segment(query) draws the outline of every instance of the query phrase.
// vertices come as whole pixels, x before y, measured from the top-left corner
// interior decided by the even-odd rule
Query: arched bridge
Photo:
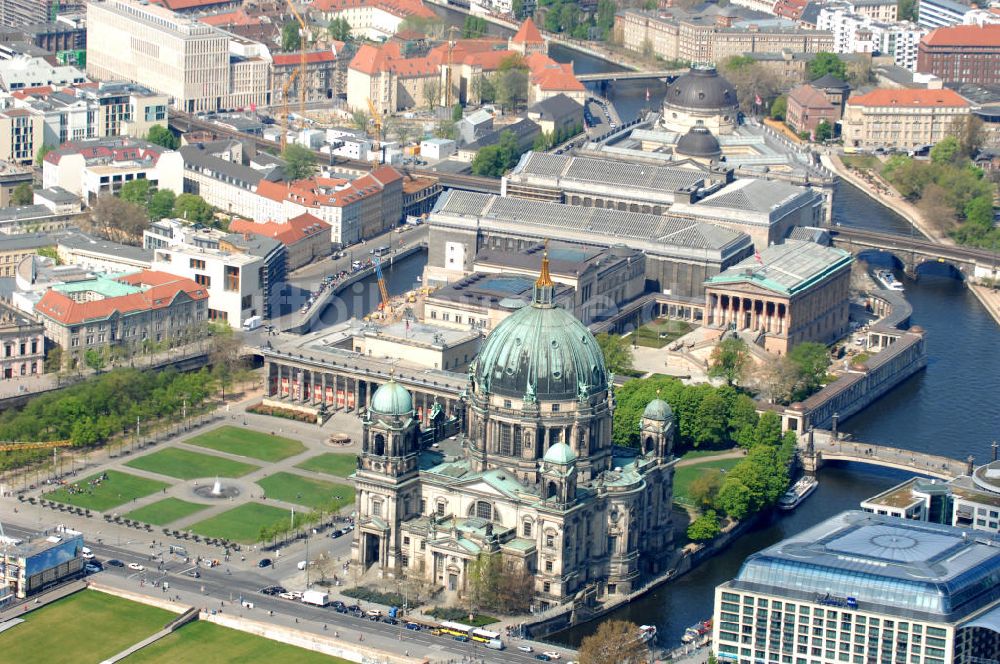
[[[900,261],[908,274],[915,275],[918,268],[922,265],[929,262],[950,264],[965,277],[990,277],[996,268],[997,256],[992,251],[970,247],[940,244],[921,237],[914,237],[898,234],[877,232],[842,226],[838,226],[830,230],[834,245],[856,254],[868,250],[884,251],[892,254]]]
[[[817,430],[813,432],[811,443],[809,433],[799,438],[799,455],[805,469],[811,472],[819,471],[825,461],[841,461],[854,462],[880,466],[945,480],[950,480],[963,475],[971,474],[974,460],[971,456],[964,462],[957,459],[857,441],[839,439],[828,431]]]
[[[602,82],[607,81],[630,80],[661,79],[677,77],[687,72],[687,69],[674,69],[672,70],[646,71],[633,71],[629,70],[584,74],[579,74],[575,77],[581,82]]]

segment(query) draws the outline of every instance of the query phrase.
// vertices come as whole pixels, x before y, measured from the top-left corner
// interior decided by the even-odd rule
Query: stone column
[[[327,400],[327,373],[323,372],[321,375],[321,393],[320,397],[321,403],[326,404]]]

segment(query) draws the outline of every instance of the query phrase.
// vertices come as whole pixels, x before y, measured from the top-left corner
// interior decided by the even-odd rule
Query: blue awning
[[[1000,634],[1000,604],[972,620],[961,625],[960,628],[972,628],[976,627],[988,629]]]

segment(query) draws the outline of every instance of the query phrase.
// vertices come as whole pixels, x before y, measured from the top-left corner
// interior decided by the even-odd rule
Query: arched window
[[[522,535],[525,537],[532,537],[533,525],[531,521],[526,519],[523,523],[522,530]]]
[[[489,521],[493,521],[493,511],[492,506],[490,503],[483,501],[478,501],[476,504],[476,516]]]
[[[546,498],[550,498],[557,497],[558,493],[558,485],[553,481],[549,481],[546,493]]]
[[[374,448],[373,453],[376,455],[381,456],[385,454],[385,438],[383,434],[376,434],[374,441]]]
[[[654,440],[652,436],[647,436],[644,443],[644,451],[648,453],[653,451],[654,447]]]

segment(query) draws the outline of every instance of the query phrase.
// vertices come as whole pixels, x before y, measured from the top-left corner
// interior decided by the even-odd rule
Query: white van
[[[88,547],[81,547],[81,556],[85,559],[89,560],[94,559],[95,555]]]
[[[253,316],[244,321],[243,326],[243,331],[252,331],[258,329],[262,324],[262,317],[258,315],[259,316]]]

